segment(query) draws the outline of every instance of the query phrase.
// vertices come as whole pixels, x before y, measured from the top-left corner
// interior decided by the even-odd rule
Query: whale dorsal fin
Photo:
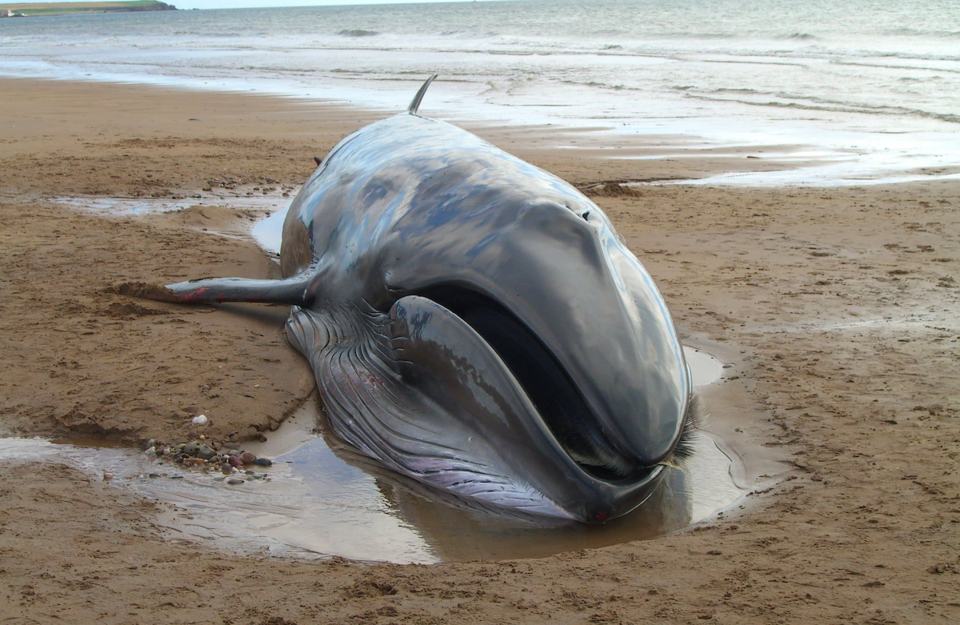
[[[423,98],[432,81],[438,77],[437,73],[428,78],[420,88],[410,104],[407,111],[411,114],[417,114],[418,109]]]

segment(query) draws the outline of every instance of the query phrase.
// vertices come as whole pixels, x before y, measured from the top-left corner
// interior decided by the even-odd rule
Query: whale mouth
[[[507,308],[494,299],[471,289],[456,285],[440,285],[419,291],[417,295],[431,300],[455,314],[481,336],[498,355],[517,381],[564,452],[587,474],[593,478],[613,483],[633,482],[647,478],[657,467],[647,467],[625,454],[606,436],[598,420],[570,376],[539,337]]]

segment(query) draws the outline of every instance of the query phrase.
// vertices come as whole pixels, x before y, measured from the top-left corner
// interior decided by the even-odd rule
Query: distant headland
[[[134,12],[145,11],[162,11],[177,10],[175,6],[155,0],[127,0],[125,1],[88,2],[36,3],[24,3],[0,4],[0,18],[13,17],[29,17],[86,13]]]

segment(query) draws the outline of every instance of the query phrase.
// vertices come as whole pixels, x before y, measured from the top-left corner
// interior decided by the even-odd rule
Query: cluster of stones
[[[251,452],[227,447],[228,443],[223,445],[207,443],[203,435],[199,439],[175,445],[167,445],[150,439],[144,452],[149,457],[157,457],[171,461],[184,466],[203,467],[217,467],[225,477],[241,473],[249,479],[265,479],[267,474],[257,474],[246,467],[268,467],[272,465],[272,460],[265,458],[259,458]],[[227,479],[228,484],[242,484],[245,480],[239,477]]]

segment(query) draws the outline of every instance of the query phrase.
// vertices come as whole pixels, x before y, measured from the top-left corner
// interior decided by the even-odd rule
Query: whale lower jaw
[[[528,514],[573,520],[577,518],[532,485],[498,468],[490,450],[476,439],[478,433],[403,381],[396,364],[386,351],[383,329],[389,320],[385,313],[360,313],[349,308],[319,311],[295,308],[287,322],[288,339],[311,363],[322,399],[335,433],[365,455],[393,470],[433,487],[466,499]]]
[[[630,512],[650,496],[662,476],[662,466],[639,469],[628,476],[609,481],[587,471],[555,434],[508,367],[478,332],[450,310],[427,298],[409,295],[396,301],[389,313],[346,306],[313,310],[294,307],[287,324],[288,339],[311,363],[323,402],[335,433],[361,452],[397,472],[464,499],[535,515],[589,522],[603,522]]]
[[[497,301],[476,291],[454,285],[440,285],[422,291],[418,294],[442,306],[460,318],[493,349],[513,375],[564,452],[586,473],[599,479],[614,481],[637,477],[650,470],[621,452],[607,436],[568,374],[547,346],[508,309]]]

